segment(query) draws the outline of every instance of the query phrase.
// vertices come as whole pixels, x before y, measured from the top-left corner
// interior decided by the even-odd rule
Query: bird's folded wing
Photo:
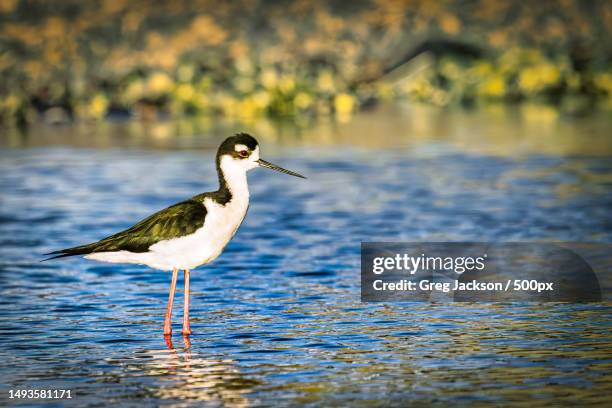
[[[97,252],[108,252],[125,250],[132,252],[145,252],[155,243],[192,234],[198,229],[202,227],[207,213],[206,208],[202,202],[191,199],[171,206],[152,215],[125,230],[93,243],[50,253],[52,254],[61,254],[57,257],[87,254]]]

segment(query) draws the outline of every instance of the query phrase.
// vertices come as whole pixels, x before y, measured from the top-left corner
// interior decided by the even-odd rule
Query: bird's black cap
[[[240,144],[247,146],[249,150],[253,151],[258,145],[257,139],[246,133],[238,133],[233,136],[229,137],[223,141],[219,148],[218,152],[218,156],[226,154],[235,154],[235,145]]]

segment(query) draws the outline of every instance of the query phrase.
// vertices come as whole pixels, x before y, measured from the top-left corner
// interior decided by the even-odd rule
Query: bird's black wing
[[[98,252],[109,252],[125,250],[138,253],[147,251],[149,247],[160,241],[172,239],[191,234],[203,226],[207,211],[202,201],[191,199],[175,204],[152,215],[125,230],[93,243],[75,247],[52,252],[46,255],[57,255],[49,259],[68,256],[88,254]]]

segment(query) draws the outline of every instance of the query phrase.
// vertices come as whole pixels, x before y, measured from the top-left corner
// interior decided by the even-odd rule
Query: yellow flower
[[[194,98],[195,94],[195,90],[191,84],[181,84],[176,88],[175,93],[177,99],[184,102],[188,102],[192,100]]]
[[[288,75],[282,75],[280,79],[278,85],[280,90],[284,93],[288,93],[292,91],[295,87],[295,80],[291,77]]]
[[[310,95],[304,92],[300,92],[295,96],[294,101],[294,105],[299,109],[306,109],[310,107],[312,105],[313,99]]]
[[[594,82],[597,88],[607,93],[612,95],[612,73],[606,72],[604,73],[600,73],[595,75],[594,78]]]
[[[4,100],[4,110],[13,113],[17,110],[20,104],[20,101],[18,97],[12,94],[7,96]]]
[[[334,101],[334,106],[335,112],[339,115],[345,115],[349,114],[354,110],[355,106],[355,98],[347,93],[342,93],[335,96]]]
[[[506,92],[506,86],[504,78],[502,75],[497,74],[492,76],[488,78],[479,86],[479,90],[482,95],[495,98],[504,96]]]
[[[278,79],[277,73],[273,70],[271,69],[265,69],[261,74],[260,80],[263,86],[268,89],[273,88],[277,85]]]
[[[540,81],[538,73],[536,69],[532,67],[524,69],[520,74],[519,81],[518,83],[520,88],[528,93],[537,89]]]
[[[561,76],[560,70],[554,65],[550,63],[543,63],[529,67],[520,72],[518,82],[519,88],[526,93],[537,93],[557,83]]]
[[[94,96],[90,102],[88,106],[88,115],[93,118],[98,119],[102,119],[106,114],[108,108],[109,102],[107,98],[103,94],[99,94]]]
[[[331,73],[331,72],[326,70],[326,71],[321,72],[317,80],[317,86],[321,92],[333,92],[335,89],[334,79],[332,74]]]
[[[131,104],[137,101],[143,97],[144,93],[144,84],[142,80],[139,79],[134,81],[130,82],[123,93],[122,98],[125,103]]]
[[[238,115],[243,118],[247,119],[251,119],[255,117],[260,113],[260,109],[256,102],[254,97],[250,96],[240,101],[238,111]]]
[[[156,72],[149,77],[147,84],[147,88],[150,94],[154,96],[158,96],[166,94],[172,89],[173,85],[173,80],[166,74],[162,72]]]
[[[252,95],[254,101],[256,105],[259,109],[264,109],[268,107],[271,101],[271,98],[268,92],[264,91],[259,91]]]
[[[483,77],[490,75],[493,71],[493,67],[492,67],[491,63],[484,61],[480,61],[476,63],[468,70],[470,74],[475,77],[479,80]]]

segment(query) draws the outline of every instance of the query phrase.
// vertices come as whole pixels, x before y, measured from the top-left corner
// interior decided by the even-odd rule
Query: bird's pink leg
[[[183,335],[187,335],[191,334],[189,316],[190,292],[190,272],[187,268],[184,271],[184,306],[183,323],[183,327],[182,331]]]
[[[174,267],[172,278],[167,307],[164,324],[164,336],[170,336],[172,332],[171,323],[172,310],[173,306],[174,296],[176,288],[176,284],[178,275],[178,269]]]

